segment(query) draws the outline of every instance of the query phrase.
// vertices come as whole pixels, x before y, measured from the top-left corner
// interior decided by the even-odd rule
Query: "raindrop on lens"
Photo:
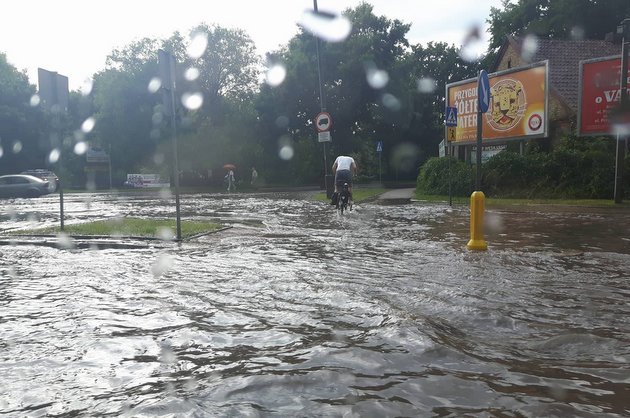
[[[484,46],[481,37],[481,28],[476,25],[471,27],[464,38],[459,54],[462,59],[469,62],[473,62],[478,60],[482,56],[484,52]]]
[[[174,262],[173,258],[167,255],[161,254],[157,259],[150,269],[152,273],[156,278],[161,276],[167,272],[173,266]]]
[[[78,142],[77,142],[74,147],[74,153],[77,155],[83,155],[87,152],[88,146],[88,145],[86,142],[82,141]]]
[[[60,151],[59,150],[55,148],[49,153],[48,158],[48,162],[51,164],[57,163],[59,159],[60,155]]]
[[[294,150],[292,146],[287,144],[282,146],[279,151],[279,157],[283,160],[289,160],[293,158],[294,154]]]
[[[538,38],[533,35],[527,35],[523,41],[521,55],[524,61],[531,62],[538,49]]]
[[[298,24],[314,35],[324,40],[331,42],[340,42],[345,40],[349,35],[352,28],[352,24],[346,17],[319,11],[318,13],[307,9],[303,14]]]
[[[197,68],[193,67],[190,67],[185,71],[184,76],[186,80],[191,81],[198,79],[200,72]]]
[[[61,232],[57,234],[57,245],[61,248],[66,249],[70,249],[74,247],[74,243],[71,237],[65,233]]]
[[[161,87],[162,83],[160,78],[156,77],[155,77],[150,80],[150,81],[148,85],[148,91],[151,93],[156,93]]]
[[[175,239],[176,238],[174,233],[172,229],[168,227],[162,227],[158,229],[157,234],[159,239],[166,241],[171,241]]]
[[[571,30],[570,35],[572,40],[583,40],[585,37],[585,31],[583,27],[579,26],[574,26]]]
[[[417,81],[417,89],[420,93],[424,93],[427,94],[432,93],[436,90],[437,86],[436,82],[433,78],[427,77],[418,80]]]
[[[202,106],[203,102],[203,95],[199,92],[192,93],[184,93],[182,96],[181,101],[184,106],[185,107],[190,110],[197,110]]]
[[[277,118],[275,122],[277,127],[282,129],[287,127],[289,123],[289,118],[286,116],[282,115]]]
[[[0,158],[2,158],[4,152],[2,147],[0,145]]]
[[[192,36],[192,40],[187,49],[187,53],[190,58],[195,59],[201,57],[207,48],[208,42],[207,34],[203,33],[198,33]]]
[[[80,89],[82,95],[84,96],[88,96],[92,92],[93,86],[93,80],[89,79],[85,79]]]
[[[21,141],[16,141],[13,143],[12,150],[14,154],[17,154],[21,152],[23,147]]]
[[[375,89],[382,89],[387,85],[389,81],[389,76],[386,70],[380,70],[375,67],[366,69],[366,75],[367,81],[370,86]]]
[[[36,94],[34,94],[30,99],[30,106],[35,107],[39,105],[41,101],[40,96]]]
[[[164,163],[165,159],[165,158],[164,154],[160,153],[157,153],[153,155],[153,160],[155,164],[160,165]]]
[[[270,86],[275,87],[280,85],[284,80],[286,76],[286,70],[283,64],[275,64],[268,68],[266,75],[266,81]]]
[[[81,129],[84,133],[88,133],[92,131],[95,125],[95,119],[92,117],[88,117],[82,124]]]
[[[393,95],[389,93],[385,93],[387,94],[384,94],[382,99],[383,105],[392,111],[399,111],[401,107],[401,104],[399,100]]]

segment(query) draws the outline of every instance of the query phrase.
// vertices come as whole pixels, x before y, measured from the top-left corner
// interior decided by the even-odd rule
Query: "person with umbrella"
[[[227,189],[228,193],[235,189],[235,181],[234,170],[236,167],[232,164],[226,164],[222,167],[227,170],[228,170],[228,172],[225,177],[225,178],[227,182]]]

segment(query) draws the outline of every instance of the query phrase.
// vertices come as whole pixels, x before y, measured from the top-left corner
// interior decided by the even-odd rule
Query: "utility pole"
[[[320,40],[318,36],[314,34],[315,38],[317,65],[319,89],[320,109],[320,114],[326,111],[326,103],[324,93],[322,77],[322,70],[320,48]],[[326,141],[322,142],[323,148],[324,178],[324,183],[327,195],[330,198],[332,194],[332,186],[328,184],[332,182],[332,176],[329,177],[328,172],[328,168],[326,148]],[[313,7],[316,15],[318,12],[317,0],[313,0]]]
[[[621,69],[620,92],[620,110],[619,115],[621,123],[630,122],[625,120],[630,118],[627,87],[628,73],[628,46],[630,43],[630,18],[625,18],[617,28],[617,33],[622,35]],[[622,203],[624,193],[623,186],[623,167],[625,158],[627,137],[629,135],[625,131],[621,134],[625,136],[622,141],[621,135],[617,134],[616,153],[615,185],[614,190],[614,202],[618,204]]]

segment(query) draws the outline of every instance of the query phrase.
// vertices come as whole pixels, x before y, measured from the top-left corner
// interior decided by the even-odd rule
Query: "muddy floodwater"
[[[260,417],[413,417],[436,416],[529,417],[614,417],[630,415],[630,211],[614,209],[522,207],[486,211],[488,252],[468,252],[469,208],[422,202],[399,204],[361,203],[342,217],[307,193],[277,193],[273,194],[182,195],[182,218],[218,221],[233,228],[182,243],[160,242],[136,249],[79,249],[7,244],[0,247],[0,416]],[[174,217],[173,200],[155,195],[66,194],[66,224],[121,216]],[[58,223],[57,195],[38,199],[1,201],[0,232]]]

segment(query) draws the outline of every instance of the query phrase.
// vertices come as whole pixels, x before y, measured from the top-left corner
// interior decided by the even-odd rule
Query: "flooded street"
[[[141,249],[65,250],[47,247],[0,245],[0,347],[0,416],[254,416],[494,416],[501,417],[628,416],[630,412],[630,211],[612,209],[491,209],[487,211],[487,252],[468,252],[469,207],[419,202],[403,205],[363,204],[341,217],[329,205],[312,200],[309,193],[278,193],[272,194],[182,195],[182,219],[215,220],[233,228],[179,244],[169,242]],[[171,200],[139,195],[118,198],[108,194],[73,194],[66,196],[66,223],[121,216],[175,217]],[[33,200],[2,201],[0,232],[58,223],[58,200],[54,196]]]

